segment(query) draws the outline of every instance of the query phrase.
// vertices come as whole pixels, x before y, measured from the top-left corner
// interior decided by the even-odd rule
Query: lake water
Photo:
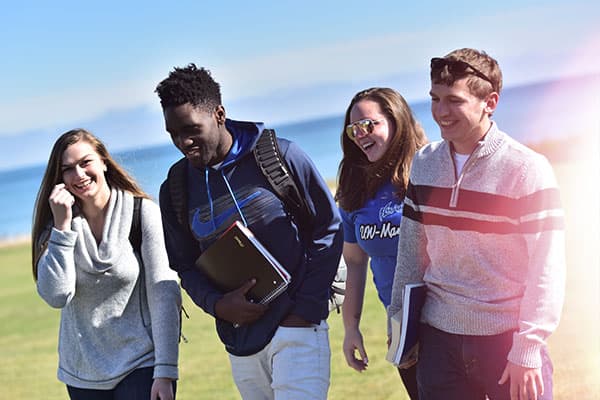
[[[494,116],[500,128],[518,140],[527,143],[534,143],[549,139],[563,138],[573,135],[589,134],[598,135],[599,86],[600,76],[583,77],[504,89],[498,109]],[[29,167],[0,172],[0,240],[26,235],[30,233],[33,205],[44,171],[45,165]],[[279,126],[274,126],[279,136],[287,138],[298,143],[312,159],[324,177],[331,180],[335,179],[341,154],[339,137],[343,122],[343,115],[329,117]],[[159,146],[144,148],[113,154],[115,158],[133,175],[147,192],[157,199],[160,185],[164,179],[170,165],[181,156],[170,142]],[[411,102],[412,111],[423,126],[430,140],[440,140],[439,130],[430,115],[429,101]]]

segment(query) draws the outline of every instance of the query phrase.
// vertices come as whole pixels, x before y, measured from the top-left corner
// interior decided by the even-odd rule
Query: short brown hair
[[[432,68],[430,73],[432,83],[438,84],[442,83],[452,87],[454,81],[467,77],[467,86],[473,94],[482,99],[494,91],[499,94],[502,88],[502,73],[497,61],[485,52],[476,50],[471,48],[463,48],[452,51],[442,58],[451,61],[460,61],[469,65],[476,73],[468,70],[464,73],[460,75],[451,72],[448,66],[440,69],[436,69]],[[480,77],[477,73],[483,74],[487,80]]]

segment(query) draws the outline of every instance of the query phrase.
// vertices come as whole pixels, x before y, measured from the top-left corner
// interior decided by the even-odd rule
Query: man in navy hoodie
[[[327,325],[329,288],[336,272],[342,248],[341,220],[329,189],[306,154],[295,143],[278,138],[278,145],[313,215],[310,232],[303,232],[275,193],[255,160],[253,150],[264,126],[260,123],[229,120],[221,101],[220,87],[207,70],[191,64],[183,68],[175,68],[156,88],[163,110],[166,127],[174,144],[186,158],[188,228],[179,224],[171,197],[168,180],[161,185],[160,200],[170,266],[179,273],[181,284],[195,303],[215,318],[217,331],[229,355],[234,380],[243,399],[326,399],[330,377],[330,351]],[[228,293],[221,292],[194,265],[196,258],[236,220],[244,223],[258,239],[291,274],[291,282],[286,291],[267,305],[251,303],[244,295],[256,283],[252,280]]]

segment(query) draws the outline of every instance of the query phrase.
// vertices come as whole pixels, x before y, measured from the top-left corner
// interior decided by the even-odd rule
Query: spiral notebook
[[[288,272],[257,239],[250,230],[238,221],[235,221],[223,234],[200,255],[195,264],[213,283],[218,289],[225,293],[239,288],[250,279],[255,278],[257,283],[247,293],[248,300],[256,303],[267,304],[285,291],[291,280],[291,276]]]

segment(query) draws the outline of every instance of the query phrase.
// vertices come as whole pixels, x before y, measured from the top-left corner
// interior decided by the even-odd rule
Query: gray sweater
[[[68,385],[81,388],[105,390],[114,388],[124,377],[137,368],[154,367],[154,377],[178,379],[178,349],[180,322],[181,293],[175,272],[169,268],[164,242],[160,211],[155,203],[144,199],[141,206],[142,232],[141,252],[144,263],[144,277],[139,279],[140,265],[128,239],[133,215],[133,198],[131,194],[112,189],[101,242],[97,244],[86,220],[81,216],[74,217],[69,231],[60,231],[52,228],[47,250],[38,263],[38,293],[50,306],[61,309],[58,379]]]
[[[557,185],[552,168],[545,158],[513,140],[494,125],[466,162],[460,174],[456,176],[449,143],[445,141],[429,144],[419,151],[414,158],[402,219],[396,269],[389,316],[401,310],[403,289],[406,283],[425,281],[428,290],[421,321],[449,333],[463,335],[493,335],[508,331],[514,331],[512,347],[507,357],[512,363],[533,368],[541,366],[540,350],[558,323],[563,303],[565,282],[564,223]]]

